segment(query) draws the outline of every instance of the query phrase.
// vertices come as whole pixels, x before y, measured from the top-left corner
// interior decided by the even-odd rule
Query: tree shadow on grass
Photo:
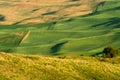
[[[59,52],[64,44],[68,43],[68,41],[66,41],[56,44],[52,47],[51,46],[50,53],[52,53],[53,55],[57,55],[57,52]]]
[[[92,55],[90,56],[98,56],[104,53],[102,52],[98,52]]]

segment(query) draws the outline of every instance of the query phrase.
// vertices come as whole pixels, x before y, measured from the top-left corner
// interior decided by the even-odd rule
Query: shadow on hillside
[[[56,44],[52,47],[51,46],[50,53],[52,53],[53,55],[57,55],[57,52],[60,51],[60,50],[64,44],[68,43],[68,41],[66,41]]]
[[[106,22],[98,24],[93,25],[90,27],[92,27],[105,26],[113,28],[120,28],[120,18],[116,17],[115,18],[111,18]]]
[[[58,12],[56,11],[50,11],[52,12],[48,12],[41,15],[49,15],[56,14]]]
[[[96,12],[85,15],[81,16],[82,17],[87,17],[96,15],[106,12],[111,11],[120,10],[120,7],[113,7],[115,8],[111,8],[106,10],[100,11],[96,11]]]
[[[98,56],[102,54],[103,54],[103,52],[99,52],[90,56]]]
[[[42,23],[40,24],[23,24],[17,25],[19,24],[15,25],[0,25],[0,29],[8,29],[6,30],[10,29],[8,30],[13,29],[11,30],[16,29],[20,29],[25,30],[26,28],[26,30],[34,28],[38,29],[42,28],[46,28],[44,29],[49,28],[47,27],[51,24],[49,23]]]

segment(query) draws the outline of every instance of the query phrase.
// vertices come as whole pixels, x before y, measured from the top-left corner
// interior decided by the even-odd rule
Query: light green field
[[[119,19],[120,11],[120,2],[118,1],[107,1],[103,7],[99,7],[98,12],[92,14],[84,15],[86,16],[73,17],[67,20],[63,19],[57,21],[57,24],[52,27],[49,31],[48,28],[52,23],[49,22],[41,24],[37,24],[19,25],[0,25],[0,51],[2,51],[9,52],[9,48],[12,53],[37,54],[50,55],[78,55],[82,54],[87,55],[92,55],[102,51],[104,47],[109,46],[114,46],[118,48],[120,48],[120,17]],[[25,34],[20,37],[13,35],[17,33],[23,33]],[[24,38],[27,34],[27,38],[24,39]],[[30,32],[28,35],[27,32]],[[4,39],[3,37],[4,35]]]
[[[107,59],[98,58],[90,57],[69,57],[71,56],[65,57],[48,57],[37,55],[32,55],[14,54],[0,53],[0,80],[119,80],[120,78],[120,65],[119,58]]]

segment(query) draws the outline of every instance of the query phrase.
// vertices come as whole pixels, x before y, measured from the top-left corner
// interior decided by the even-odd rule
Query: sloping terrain
[[[88,7],[86,3],[84,4],[83,5],[83,1],[78,1],[80,0],[76,1],[62,0],[49,0],[51,1],[45,0],[25,0],[27,1],[23,0],[10,0],[8,1],[4,0],[0,0],[0,14],[4,16],[5,18],[5,20],[1,22],[0,23],[1,24],[21,24],[38,23],[42,23],[52,21],[53,19],[55,20],[59,20],[61,18],[76,16],[87,14],[92,12],[91,11]]]
[[[0,0],[0,80],[120,80],[120,57],[111,58],[104,58],[96,56],[97,57],[87,57],[89,56],[100,53],[105,47],[110,46],[114,46],[120,48],[120,9],[120,1],[116,0]]]
[[[15,1],[11,0],[9,1],[5,1],[1,0],[0,4],[9,4],[13,5],[9,7],[6,6],[8,10],[13,10],[12,13],[13,14],[15,19],[14,20],[15,22],[12,21],[10,16],[10,21],[11,21],[13,25],[0,25],[0,39],[2,44],[0,44],[0,48],[4,46],[4,49],[1,48],[0,51],[9,52],[9,48],[10,48],[10,52],[16,53],[37,54],[58,55],[78,55],[82,54],[87,55],[91,55],[96,53],[102,51],[103,48],[107,46],[114,46],[118,48],[120,47],[120,36],[119,38],[120,32],[120,17],[119,19],[120,11],[120,2],[118,1],[109,1],[109,0],[104,3],[103,2],[105,1],[101,0],[94,1],[90,0],[72,1],[62,0],[55,3],[54,2],[53,4],[54,0],[49,2],[39,2],[42,0],[34,0],[31,4],[31,1],[25,1],[19,0],[21,1]],[[1,36],[8,35],[12,35],[18,33],[24,33],[24,36],[17,41],[23,41],[21,42],[17,42],[20,44],[8,48],[6,44],[9,42],[10,44],[11,45],[15,44],[10,42],[16,40],[12,36],[8,36],[11,38],[10,39],[2,38]],[[40,22],[39,20],[49,19],[47,17],[52,15],[56,16],[60,15],[57,19],[55,18],[56,19],[51,18],[50,20],[45,21],[45,23],[36,24],[32,24],[37,18],[39,23]],[[7,23],[7,17],[2,14],[1,15],[1,23]],[[84,14],[82,14],[76,15],[76,10],[79,14],[79,10],[84,12],[89,11],[91,11]],[[40,14],[41,9],[46,10],[46,6],[50,11],[46,12],[42,11],[43,13]],[[0,7],[1,13],[4,12],[5,11],[1,11],[6,9],[4,5]],[[34,7],[36,6],[40,7],[44,6],[40,9]],[[84,8],[79,8],[86,5],[88,7]],[[38,16],[42,15],[42,18],[39,18]],[[57,10],[59,9],[62,8],[62,10],[58,11]],[[13,12],[17,12],[16,16]],[[32,11],[33,10],[32,14],[30,11]],[[5,13],[8,15],[8,12]],[[4,21],[4,16],[5,16],[5,20]],[[23,18],[23,14],[24,12],[24,16]],[[23,5],[25,6],[20,6]],[[55,7],[50,7],[53,6]],[[64,14],[65,16],[62,15]],[[20,24],[22,25],[17,25]]]
[[[22,55],[14,54],[0,53],[0,80],[120,80],[120,60],[119,58],[109,59],[100,59],[89,57],[77,57],[73,58],[69,57],[45,57],[38,55]]]

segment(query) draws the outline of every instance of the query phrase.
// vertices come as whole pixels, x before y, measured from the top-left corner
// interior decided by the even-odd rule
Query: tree
[[[0,21],[4,21],[5,20],[5,16],[4,16],[0,14]]]
[[[117,49],[113,47],[109,46],[109,47],[104,48],[103,53],[104,53],[104,57],[111,58],[115,57],[119,55],[119,49]]]

